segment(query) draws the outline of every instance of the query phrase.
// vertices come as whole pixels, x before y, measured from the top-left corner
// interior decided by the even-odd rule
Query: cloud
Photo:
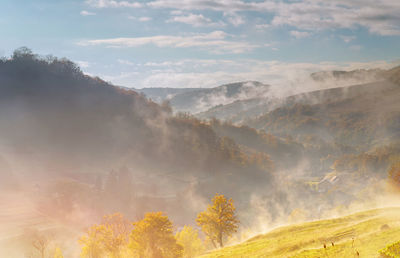
[[[256,23],[255,28],[259,30],[263,30],[271,28],[271,25],[269,24],[257,24]]]
[[[156,0],[148,3],[147,6],[155,8],[166,8],[182,10],[202,10],[227,11],[236,11],[252,9],[253,3],[248,3],[238,0],[221,0],[217,1],[201,0]]]
[[[182,15],[184,12],[180,10],[174,10],[169,13],[172,15]]]
[[[270,5],[267,9],[275,14],[271,23],[276,26],[283,25],[289,25],[301,29],[317,31],[328,29],[338,29],[336,28],[353,29],[359,27],[364,27],[368,29],[370,33],[381,35],[400,35],[400,2],[389,0],[382,0],[378,1],[368,0],[361,1],[357,0],[336,0],[332,1],[312,0],[307,1],[287,3],[280,2],[279,4],[275,2],[275,5]]]
[[[180,66],[184,64],[184,61],[176,62],[169,61],[165,61],[163,62],[147,62],[144,64],[143,64],[144,66],[153,67],[167,67],[176,66]]]
[[[128,16],[128,19],[132,20],[136,20],[142,22],[147,22],[152,20],[152,17],[143,16],[143,17]]]
[[[97,14],[92,12],[91,12],[84,10],[83,9],[80,13],[80,15],[85,16],[92,16]]]
[[[263,61],[251,59],[242,59],[236,60],[222,59],[218,60],[212,59],[185,59],[173,61],[147,62],[140,65],[138,72],[131,76],[126,73],[117,74],[105,77],[118,85],[128,86],[137,88],[148,87],[213,87],[232,82],[253,80],[263,82],[272,85],[277,89],[281,89],[281,92],[293,92],[301,90],[308,90],[316,85],[308,85],[310,73],[320,71],[347,70],[379,68],[386,69],[393,67],[395,64],[384,61],[364,62],[330,62],[310,63],[302,62],[292,63],[276,61]]]
[[[226,25],[222,22],[214,22],[209,18],[205,17],[201,14],[196,14],[190,13],[186,15],[181,15],[172,17],[166,22],[178,22],[188,24],[193,26],[194,27],[208,27],[218,26],[222,26]]]
[[[356,37],[354,36],[349,36],[341,35],[340,38],[346,43],[348,43],[356,39]]]
[[[83,68],[87,68],[90,67],[91,63],[90,65],[90,62],[84,61],[75,61],[79,66],[79,67]]]
[[[150,17],[140,17],[138,20],[142,22],[145,22],[150,21],[153,19]]]
[[[222,31],[215,31],[210,33],[193,34],[189,36],[170,36],[162,35],[146,37],[120,38],[99,39],[93,40],[86,40],[78,42],[77,44],[83,46],[95,46],[97,45],[115,48],[137,47],[147,45],[154,45],[158,47],[185,48],[189,48],[193,47],[219,54],[226,53],[233,53],[237,54],[251,51],[259,46],[247,42],[227,40],[228,34]]]
[[[304,38],[306,38],[312,35],[311,34],[310,32],[302,31],[290,31],[290,35],[291,35],[296,38],[299,39]]]
[[[217,1],[201,0],[153,0],[148,2],[105,0],[86,0],[87,4],[93,7],[100,8],[113,8],[122,7],[147,8],[172,9],[171,12],[195,10],[198,11],[205,11],[212,10],[230,14],[228,21],[236,26],[244,23],[245,19],[237,13],[248,11],[271,14],[273,17],[270,25],[277,26],[286,25],[291,26],[299,30],[318,31],[332,29],[354,29],[359,27],[363,27],[373,34],[390,36],[391,35],[400,35],[400,1],[394,0],[331,0],[333,1],[319,0],[287,1],[277,0],[252,1],[236,0],[221,0]]]
[[[224,16],[228,18],[227,19],[232,25],[237,26],[241,25],[245,23],[245,19],[241,16],[234,12],[230,13],[224,13]]]
[[[84,2],[90,6],[97,8],[116,8],[123,7],[138,8],[143,7],[143,4],[138,2],[130,1],[125,1],[107,0],[87,0]]]
[[[277,26],[288,25],[296,28],[300,30],[319,31],[329,29],[353,29],[359,27],[364,27],[368,29],[370,33],[381,35],[400,35],[400,1],[388,0],[334,0],[330,1],[320,0],[288,1],[271,0],[252,2],[237,0],[222,0],[218,1],[196,0],[155,0],[147,3],[147,7],[158,8],[166,8],[180,10],[208,10],[219,11],[225,13],[235,13],[245,11],[253,11],[263,13],[268,13],[273,15],[271,25]],[[238,23],[233,20],[233,25]],[[237,18],[236,21],[241,21]]]
[[[121,59],[117,59],[117,62],[120,64],[132,66],[135,65],[134,63],[128,60]]]

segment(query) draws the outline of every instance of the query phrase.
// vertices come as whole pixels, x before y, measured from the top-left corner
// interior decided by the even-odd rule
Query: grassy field
[[[201,257],[330,257],[379,257],[378,251],[387,245],[396,241],[400,240],[400,208],[385,208],[366,211],[343,217],[334,219],[323,220],[282,227],[265,234],[257,236],[247,241],[237,245],[231,246],[206,254]]]

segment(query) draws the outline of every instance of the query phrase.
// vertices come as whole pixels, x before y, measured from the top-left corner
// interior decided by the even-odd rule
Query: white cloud
[[[275,15],[271,23],[276,26],[283,25],[289,25],[301,29],[317,31],[327,29],[345,28],[350,29],[356,28],[360,26],[367,28],[371,33],[381,35],[400,35],[400,1],[384,0],[365,0],[361,1],[357,0],[336,0],[332,1],[312,0],[302,2],[284,3],[278,3],[274,6],[270,6],[268,10],[274,13]]]
[[[179,10],[174,10],[169,13],[172,15],[182,15],[183,13],[183,11]]]
[[[302,31],[290,31],[290,34],[294,37],[298,39],[305,38],[306,38],[312,35],[311,34],[310,32]]]
[[[256,23],[255,28],[259,30],[263,30],[271,28],[271,25],[269,24],[257,24]]]
[[[153,19],[150,17],[141,17],[137,19],[140,21],[143,22],[151,21]]]
[[[176,66],[180,66],[184,64],[184,61],[179,62],[165,61],[163,62],[147,62],[144,64],[143,64],[144,66],[153,67],[165,67]]]
[[[108,0],[88,0],[84,1],[89,5],[96,8],[116,8],[123,7],[138,8],[143,7],[143,4],[138,2],[132,1],[126,1]]]
[[[230,13],[224,13],[224,16],[228,18],[227,19],[232,25],[237,26],[241,25],[245,23],[245,21],[243,17],[234,12]]]
[[[97,14],[92,12],[91,12],[84,10],[83,9],[80,13],[80,15],[85,16],[92,16]]]
[[[353,29],[361,26],[368,29],[370,33],[381,35],[400,35],[400,1],[396,0],[314,0],[292,1],[272,0],[256,1],[250,2],[242,0],[221,0],[217,1],[203,0],[153,0],[146,3],[137,1],[101,0],[86,0],[87,4],[93,7],[100,8],[115,8],[120,7],[172,9],[175,15],[181,15],[178,11],[198,10],[212,10],[232,14],[228,19],[233,25],[239,25],[244,23],[244,18],[237,12],[248,11],[273,14],[273,18],[270,24],[275,26],[288,25],[301,30],[318,31],[328,29],[334,29],[338,28]]]
[[[134,63],[128,60],[121,59],[117,59],[117,62],[120,64],[132,66],[135,65]]]
[[[90,65],[90,62],[84,61],[75,61],[79,66],[81,68],[86,68],[90,67],[91,63]]]
[[[148,3],[147,5],[154,8],[168,8],[182,10],[204,10],[227,11],[237,11],[242,10],[253,9],[254,3],[246,3],[242,1],[238,0],[221,0],[217,1],[201,0],[156,0]]]
[[[283,94],[309,90],[316,85],[308,85],[309,75],[314,72],[321,71],[366,69],[377,68],[387,69],[393,67],[395,64],[384,61],[364,62],[348,62],[292,63],[276,61],[263,61],[251,59],[228,60],[226,59],[219,60],[211,59],[200,60],[196,59],[183,59],[185,60],[150,62],[146,62],[141,65],[141,70],[130,76],[128,72],[106,77],[116,84],[138,88],[147,87],[213,87],[232,82],[254,80],[273,85],[277,90],[281,89],[280,93]]]
[[[186,15],[181,15],[172,17],[166,22],[178,22],[182,23],[189,24],[195,27],[205,27],[220,26],[224,26],[225,24],[221,22],[214,22],[209,18],[205,17],[201,14],[196,14],[190,13]]]
[[[93,46],[100,45],[113,48],[132,47],[137,47],[150,44],[159,47],[186,48],[194,47],[209,51],[216,54],[227,53],[242,53],[250,51],[260,46],[245,42],[227,40],[228,34],[222,31],[214,31],[214,32],[203,34],[193,34],[189,36],[170,36],[162,35],[146,37],[120,38],[101,39],[93,40],[86,40],[78,42],[77,44],[83,46]]]
[[[221,0],[217,1],[197,0],[154,0],[147,4],[148,7],[159,8],[167,8],[179,10],[212,10],[227,13],[234,13],[242,11],[254,11],[264,13],[271,13],[273,17],[271,24],[275,26],[286,25],[292,26],[298,29],[303,30],[318,31],[326,29],[345,28],[351,29],[361,26],[367,28],[371,33],[381,35],[400,35],[400,1],[394,0],[334,0],[330,1],[322,0],[315,0],[293,1],[286,2],[278,0],[269,0],[254,2],[247,2],[239,0]]]
[[[354,36],[349,36],[341,35],[340,38],[346,43],[348,43],[356,39],[356,37]]]

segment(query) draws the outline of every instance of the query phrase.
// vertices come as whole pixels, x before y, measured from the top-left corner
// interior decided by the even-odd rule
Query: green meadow
[[[223,248],[206,254],[201,257],[314,257],[380,257],[379,251],[389,244],[400,240],[400,208],[382,208],[357,213],[347,216],[338,218],[302,223],[278,228],[265,234],[259,235],[239,244]]]

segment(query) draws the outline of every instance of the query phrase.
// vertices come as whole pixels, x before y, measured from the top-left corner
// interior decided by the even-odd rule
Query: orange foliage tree
[[[211,204],[208,207],[206,211],[199,213],[196,220],[199,226],[201,226],[202,230],[215,247],[216,247],[216,241],[220,247],[223,247],[223,240],[224,238],[232,235],[232,233],[237,232],[239,221],[235,214],[235,207],[232,199],[227,200],[224,195],[216,194],[213,199]]]
[[[392,164],[389,170],[389,175],[390,183],[397,188],[400,189],[400,162],[395,162],[397,163]]]
[[[183,246],[183,257],[185,258],[189,258],[196,257],[200,255],[204,252],[205,248],[203,242],[199,237],[198,235],[198,231],[194,229],[190,226],[184,226],[184,228],[179,232],[176,235],[177,242]]]
[[[132,224],[119,213],[115,213],[115,214],[104,216],[102,222],[98,225],[94,225],[90,228],[88,230],[86,235],[82,237],[79,241],[82,247],[81,257],[93,258],[96,257],[121,257],[123,249],[128,244],[129,234],[132,228]]]
[[[143,219],[137,222],[133,223],[134,227],[130,235],[130,240],[129,247],[135,256],[150,258],[173,258],[182,257],[183,253],[183,247],[177,243],[176,239],[173,233],[173,226],[171,221],[161,212],[150,212],[152,213],[147,213]]]

